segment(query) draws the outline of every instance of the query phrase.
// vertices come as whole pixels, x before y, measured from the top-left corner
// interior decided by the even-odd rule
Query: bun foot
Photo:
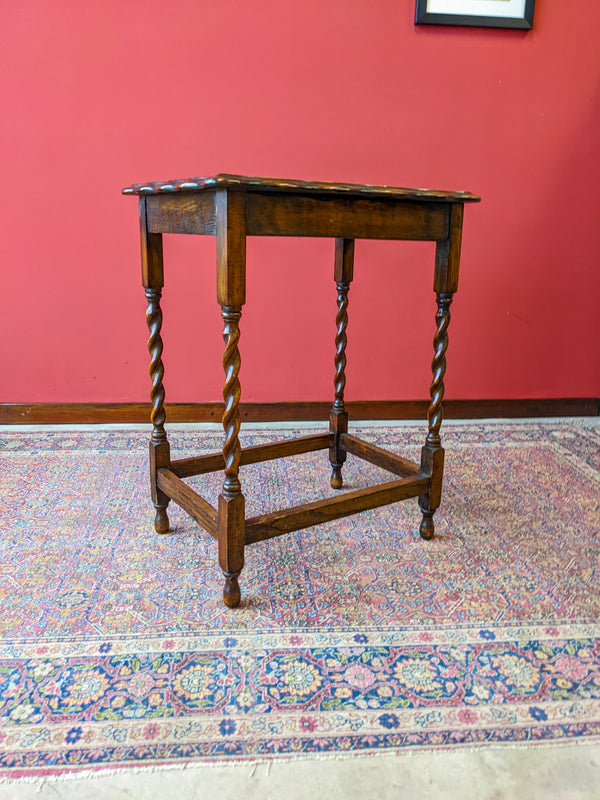
[[[431,540],[434,536],[435,531],[433,517],[434,511],[429,511],[423,510],[423,517],[420,525],[419,532],[421,537],[425,540]]]
[[[156,510],[155,522],[154,523],[155,531],[160,534],[165,534],[169,532],[169,521],[167,513],[166,508],[157,507]]]
[[[330,484],[333,489],[341,489],[343,485],[342,470],[341,465],[333,465],[331,478],[330,479]]]
[[[241,598],[241,594],[238,580],[239,572],[234,573],[224,573],[225,581],[223,592],[223,600],[226,606],[230,608],[235,608],[239,606]]]

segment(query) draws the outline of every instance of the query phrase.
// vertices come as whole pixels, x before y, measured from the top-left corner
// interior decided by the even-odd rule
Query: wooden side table
[[[169,532],[167,505],[173,499],[218,541],[219,562],[225,577],[223,600],[232,609],[241,602],[238,578],[243,567],[246,545],[418,495],[422,516],[420,534],[425,540],[434,537],[433,515],[440,503],[444,457],[440,436],[451,298],[457,289],[464,203],[480,200],[470,193],[258,178],[221,174],[212,177],[132,185],[122,192],[139,196],[143,286],[147,297],[153,430],[150,442],[151,495],[156,511],[155,528],[158,533]],[[239,324],[245,297],[246,271],[246,236],[271,236],[335,237],[334,276],[337,288],[334,397],[328,432],[244,449],[240,446]],[[427,434],[419,465],[357,438],[348,433],[348,416],[344,404],[348,292],[353,273],[355,239],[429,240],[437,242],[434,277],[437,309]],[[217,298],[224,323],[224,445],[221,453],[171,461],[165,425],[160,297],[164,283],[162,233],[215,235],[217,240]],[[331,487],[342,488],[342,468],[348,452],[394,473],[396,480],[251,518],[245,517],[245,500],[239,476],[239,466],[328,448],[332,470]],[[216,509],[186,484],[183,478],[224,469],[224,481]]]

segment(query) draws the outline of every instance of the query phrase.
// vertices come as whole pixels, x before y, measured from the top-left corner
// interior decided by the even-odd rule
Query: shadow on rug
[[[172,536],[156,536],[148,494],[145,432],[120,430],[1,432],[0,645],[0,770],[6,776],[64,772],[75,769],[383,751],[600,738],[600,430],[559,423],[445,425],[446,468],[444,497],[436,518],[436,539],[424,543],[417,534],[420,516],[415,499],[251,546],[242,575],[243,606],[230,612],[221,603],[222,580],[214,540],[171,503]],[[241,468],[250,516],[293,505],[330,493],[327,455],[319,453]],[[400,426],[361,428],[359,436],[418,461],[424,431]],[[220,432],[177,429],[170,435],[175,458],[221,448]],[[350,455],[345,472],[347,489],[369,486],[384,477],[378,469]],[[300,433],[248,428],[242,443],[256,444]],[[189,479],[215,503],[220,476]]]

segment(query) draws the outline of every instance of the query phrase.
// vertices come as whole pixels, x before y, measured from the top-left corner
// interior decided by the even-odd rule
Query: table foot
[[[336,489],[340,489],[343,487],[342,468],[342,464],[333,464],[332,467],[332,472],[331,476],[330,481],[331,488]]]
[[[223,592],[223,600],[226,606],[230,608],[235,608],[239,606],[241,598],[241,593],[238,581],[239,572],[230,573],[224,572],[225,582]]]
[[[156,532],[160,534],[165,534],[169,532],[169,520],[167,512],[166,507],[162,507],[156,506],[156,513],[154,525]]]
[[[425,540],[430,540],[434,537],[435,529],[433,518],[435,512],[432,510],[426,510],[422,509],[423,517],[419,529],[420,536]]]

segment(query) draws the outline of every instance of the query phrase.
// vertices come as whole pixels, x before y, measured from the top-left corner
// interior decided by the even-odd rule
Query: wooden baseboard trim
[[[0,405],[0,424],[80,424],[145,423],[149,421],[150,403],[44,403],[28,404],[6,403]],[[600,416],[600,398],[546,398],[542,399],[518,399],[448,400],[444,402],[444,417],[450,419],[514,418],[582,416]],[[286,421],[315,421],[328,419],[331,402],[282,402],[278,403],[247,403],[240,406],[242,421],[255,422]],[[416,401],[348,401],[347,406],[351,419],[396,420],[426,419],[428,400]],[[166,403],[167,422],[219,422],[222,416],[223,403]]]

